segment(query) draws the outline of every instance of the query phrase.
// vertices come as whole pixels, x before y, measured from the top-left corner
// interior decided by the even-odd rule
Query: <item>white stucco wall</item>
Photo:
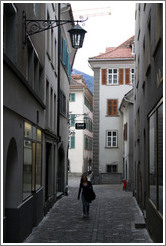
[[[92,159],[93,153],[92,155],[92,151],[86,150],[84,148],[84,135],[88,136],[93,137],[93,133],[89,132],[87,129],[83,130],[81,130],[75,129],[75,126],[71,127],[70,126],[70,131],[74,131],[75,133],[75,148],[73,149],[69,149],[70,173],[82,173],[83,171],[84,162],[85,158],[87,160]],[[84,89],[80,89],[82,90],[70,90],[70,93],[75,93],[75,102],[69,102],[69,113],[72,114],[76,114],[77,116],[75,119],[75,123],[80,123],[84,122],[84,115],[82,114],[87,114],[89,118],[91,118],[92,120],[93,115],[87,107],[85,106],[84,101],[84,93],[85,93]]]
[[[100,80],[100,93],[99,97],[100,119],[99,142],[99,172],[101,173],[105,173],[106,171],[106,166],[107,164],[111,164],[115,162],[118,163],[118,172],[122,173],[123,171],[123,127],[122,116],[120,112],[118,116],[117,117],[111,116],[107,116],[107,99],[118,99],[118,109],[120,105],[123,98],[126,93],[132,89],[132,85],[101,85],[101,78]],[[106,148],[106,131],[109,130],[117,130],[118,132],[118,147],[116,148]],[[132,67],[133,69],[133,65],[126,64],[120,64],[115,65],[111,65],[103,67],[104,68],[127,68]]]

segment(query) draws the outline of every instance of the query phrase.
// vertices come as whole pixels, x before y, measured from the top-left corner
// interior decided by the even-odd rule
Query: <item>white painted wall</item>
[[[101,85],[101,78],[100,80],[100,93],[99,97],[100,117],[99,141],[99,172],[101,173],[105,173],[106,171],[106,165],[115,162],[119,163],[118,164],[118,172],[122,173],[123,171],[123,127],[122,116],[120,112],[118,117],[113,117],[107,116],[107,99],[118,99],[118,109],[120,105],[123,98],[126,93],[132,89],[132,85],[104,85],[106,86]],[[118,132],[118,148],[106,148],[106,131],[108,130],[117,130]],[[125,65],[126,64],[120,64],[116,65],[111,64],[111,65],[103,67],[104,68],[125,68],[133,67],[133,65],[130,66],[129,64]]]
[[[92,151],[84,150],[84,136],[85,134],[91,137],[93,137],[93,133],[90,133],[87,129],[83,130],[79,130],[74,127],[70,127],[70,131],[74,131],[75,133],[75,149],[69,149],[70,173],[81,173],[83,172],[84,160],[87,159],[92,159],[93,156]],[[85,89],[75,90],[70,89],[70,93],[75,93],[75,102],[69,102],[69,113],[72,114],[77,114],[77,116],[75,120],[76,123],[83,122],[84,122],[84,115],[82,114],[87,114],[89,118],[91,118],[92,120],[93,115],[91,111],[88,109],[84,103],[84,97]]]

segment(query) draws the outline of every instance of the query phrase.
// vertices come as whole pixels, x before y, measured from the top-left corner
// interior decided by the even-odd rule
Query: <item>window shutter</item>
[[[106,85],[107,83],[107,69],[102,69],[102,85]]]
[[[75,126],[75,114],[71,114],[71,119],[70,126]]]
[[[131,69],[127,68],[125,70],[125,84],[130,84],[130,70]]]
[[[71,136],[71,148],[75,148],[75,136]]]
[[[119,84],[123,84],[124,77],[123,74],[123,68],[119,68]]]
[[[111,115],[111,100],[108,99],[107,102],[107,115]]]
[[[112,101],[112,99],[108,99],[107,102],[107,115],[114,116],[118,114],[118,100],[117,99],[113,99]]]
[[[117,115],[118,113],[118,100],[112,100],[111,111],[112,116],[113,115]]]

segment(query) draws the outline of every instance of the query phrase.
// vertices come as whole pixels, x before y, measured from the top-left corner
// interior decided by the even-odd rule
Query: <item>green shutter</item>
[[[70,121],[71,119],[70,124],[71,126],[75,126],[75,114],[71,114],[70,119],[71,117]]]
[[[71,136],[70,142],[71,144],[71,148],[75,148],[75,136]]]
[[[70,101],[73,102],[75,101],[75,93],[70,93]]]

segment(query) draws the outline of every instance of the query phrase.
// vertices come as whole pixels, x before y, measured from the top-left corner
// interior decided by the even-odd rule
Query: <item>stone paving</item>
[[[122,189],[122,185],[94,185],[94,190],[96,194],[96,200],[91,203],[90,208],[90,214],[88,218],[82,218],[82,207],[81,200],[77,200],[77,196],[79,183],[79,179],[69,177],[69,195],[65,196],[55,203],[53,207],[39,225],[34,229],[32,233],[23,243],[71,243],[75,244],[82,243],[100,243],[109,243],[107,244],[116,243],[153,243],[146,228],[138,229],[135,228],[135,224],[139,218],[139,221],[143,220],[142,214],[131,192],[124,192]]]

